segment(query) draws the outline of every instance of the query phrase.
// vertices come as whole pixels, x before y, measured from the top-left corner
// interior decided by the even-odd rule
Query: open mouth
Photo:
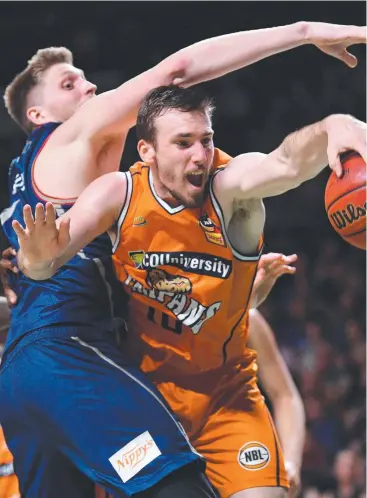
[[[189,173],[186,178],[191,185],[197,188],[198,188],[202,187],[204,180],[204,176],[203,172],[197,172],[193,173]]]

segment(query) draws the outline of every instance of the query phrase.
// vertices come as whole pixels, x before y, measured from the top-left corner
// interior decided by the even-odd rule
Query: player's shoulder
[[[225,152],[218,148],[215,148],[214,151],[213,164],[213,168],[216,169],[222,168],[226,166],[232,159],[232,156],[231,156]]]
[[[149,174],[150,166],[147,164],[141,161],[136,161],[129,169],[129,173],[133,176],[147,174]]]

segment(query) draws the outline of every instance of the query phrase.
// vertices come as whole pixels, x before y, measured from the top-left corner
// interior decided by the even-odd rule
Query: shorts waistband
[[[44,327],[30,331],[23,335],[12,343],[4,351],[1,363],[0,368],[5,367],[5,364],[11,360],[19,350],[36,341],[43,339],[69,338],[76,335],[81,338],[90,339],[94,337],[109,333],[108,327],[104,330],[101,328],[97,330],[91,327],[84,327],[71,325],[69,326],[62,326]]]

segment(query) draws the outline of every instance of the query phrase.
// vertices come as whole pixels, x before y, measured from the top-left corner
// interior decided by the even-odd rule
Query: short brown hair
[[[71,51],[64,47],[48,47],[50,48],[39,49],[35,55],[29,60],[26,68],[14,78],[12,82],[7,87],[4,94],[5,105],[9,114],[16,123],[28,134],[33,130],[34,125],[27,117],[27,108],[29,104],[28,99],[30,92],[42,81],[42,77],[45,71],[56,64],[63,63],[73,64],[73,56]]]
[[[136,128],[138,140],[142,139],[151,142],[155,145],[156,132],[154,124],[156,118],[163,114],[166,111],[170,109],[176,109],[183,112],[192,112],[196,111],[208,114],[209,118],[211,118],[215,108],[213,99],[204,94],[196,88],[183,88],[173,85],[156,87],[148,93],[141,104],[138,114]]]

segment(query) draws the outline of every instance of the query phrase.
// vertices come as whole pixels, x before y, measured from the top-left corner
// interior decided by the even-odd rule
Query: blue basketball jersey
[[[106,233],[97,238],[74,257],[49,280],[35,281],[27,277],[21,272],[17,274],[9,273],[10,284],[18,297],[18,301],[11,311],[11,322],[5,349],[31,331],[43,327],[83,326],[102,329],[106,331],[113,330],[113,298],[122,307],[122,297],[120,285],[115,278],[110,256],[112,251],[111,242]],[[30,204],[33,212],[37,203],[44,202],[36,194],[32,179],[32,165],[49,136],[60,125],[57,123],[49,123],[36,129],[28,138],[21,154],[12,161],[9,170],[9,184],[10,206],[1,213],[1,223],[5,234],[10,244],[17,250],[19,249],[17,237],[12,227],[12,220],[18,220],[24,227],[23,214],[24,204]],[[59,217],[70,208],[71,204],[60,204],[54,206]]]

